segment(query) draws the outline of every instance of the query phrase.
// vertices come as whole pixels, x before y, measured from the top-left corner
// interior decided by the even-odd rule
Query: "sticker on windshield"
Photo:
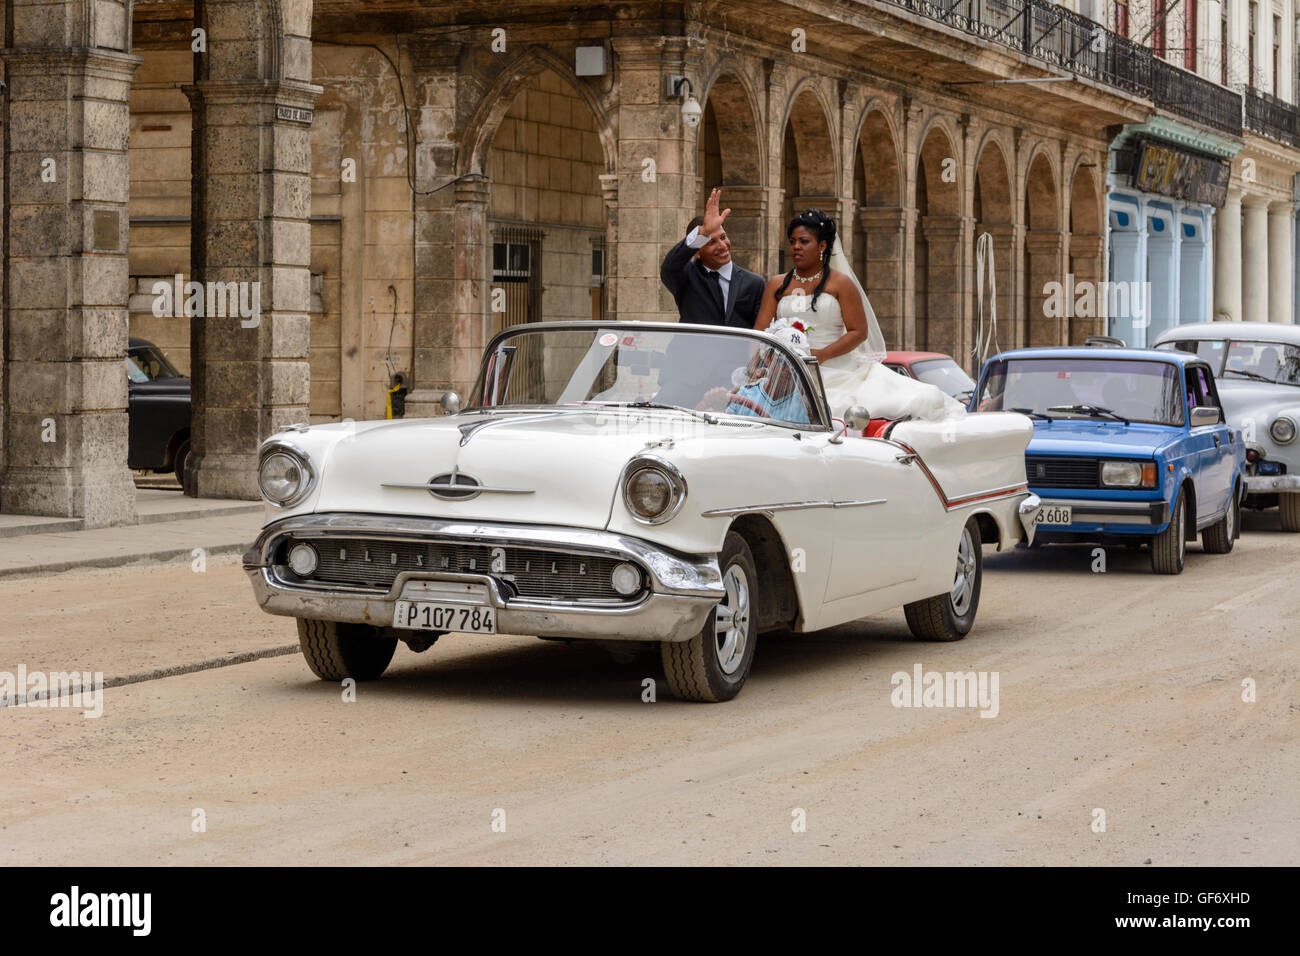
[[[603,347],[611,347],[615,345],[618,340],[618,336],[613,333],[605,333],[599,337],[599,345]]]
[[[1057,379],[1069,379],[1072,377],[1072,373],[1067,370],[1062,370],[1057,373]]]
[[[634,347],[637,341],[636,336],[629,335],[624,337],[621,344],[625,347]]]

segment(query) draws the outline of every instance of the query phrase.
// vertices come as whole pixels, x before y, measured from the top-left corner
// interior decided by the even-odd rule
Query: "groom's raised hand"
[[[702,223],[700,227],[700,233],[711,239],[721,231],[726,218],[731,214],[731,208],[719,212],[721,189],[713,188],[707,201]]]

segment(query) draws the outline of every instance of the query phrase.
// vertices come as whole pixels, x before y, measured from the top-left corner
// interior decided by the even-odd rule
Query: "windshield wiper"
[[[619,407],[672,410],[680,411],[711,424],[718,424],[718,419],[709,413],[687,408],[683,406],[649,401],[638,401],[634,402],[611,403]]]
[[[1271,384],[1276,384],[1275,380],[1260,373],[1244,369],[1231,369],[1225,371],[1225,375],[1229,373],[1236,375],[1240,375]]]
[[[1093,417],[1108,417],[1130,425],[1129,420],[1110,409],[1104,407],[1088,404],[1070,405],[1049,406],[1048,411],[1054,411],[1089,415]]]
[[[1050,416],[1029,408],[1014,407],[1006,410],[1013,412],[1021,413],[1035,419],[1051,421],[1055,420]]]

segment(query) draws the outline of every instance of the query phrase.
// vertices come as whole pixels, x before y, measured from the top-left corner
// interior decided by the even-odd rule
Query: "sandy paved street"
[[[1181,578],[1151,576],[1145,556],[1111,551],[1107,574],[1090,573],[1087,548],[989,555],[978,624],[964,643],[931,646],[910,639],[900,610],[809,637],[763,639],[748,687],[730,704],[642,703],[642,678],[656,676],[657,658],[618,664],[598,648],[508,637],[449,637],[418,657],[402,647],[385,680],[360,686],[357,703],[343,703],[339,687],[314,680],[297,653],[131,683],[105,691],[102,719],[68,709],[0,709],[0,863],[117,864],[190,863],[929,863],[1294,864],[1300,857],[1300,536],[1282,535],[1271,518],[1251,518],[1234,554],[1215,558],[1193,546]],[[156,673],[295,643],[292,622],[259,613],[236,561],[226,557],[196,575],[186,563],[0,581],[0,670],[102,670],[107,678]],[[919,663],[927,670],[998,672],[999,714],[986,720],[974,710],[894,708],[889,677]],[[1256,681],[1257,702],[1242,702],[1242,679]],[[1106,811],[1106,832],[1092,831],[1095,807]],[[206,833],[191,832],[195,809],[205,811]],[[796,808],[806,814],[806,832],[791,831]],[[497,809],[504,811],[505,833],[491,827]]]

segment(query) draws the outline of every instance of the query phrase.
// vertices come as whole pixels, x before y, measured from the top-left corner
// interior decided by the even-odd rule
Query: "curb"
[[[251,545],[247,542],[207,545],[196,544],[192,547],[167,549],[157,551],[114,555],[66,561],[52,562],[21,567],[0,568],[0,579],[53,573],[82,568],[113,568],[136,564],[165,562],[180,557],[190,558],[194,548],[202,548],[207,556],[231,554],[242,554]]]

